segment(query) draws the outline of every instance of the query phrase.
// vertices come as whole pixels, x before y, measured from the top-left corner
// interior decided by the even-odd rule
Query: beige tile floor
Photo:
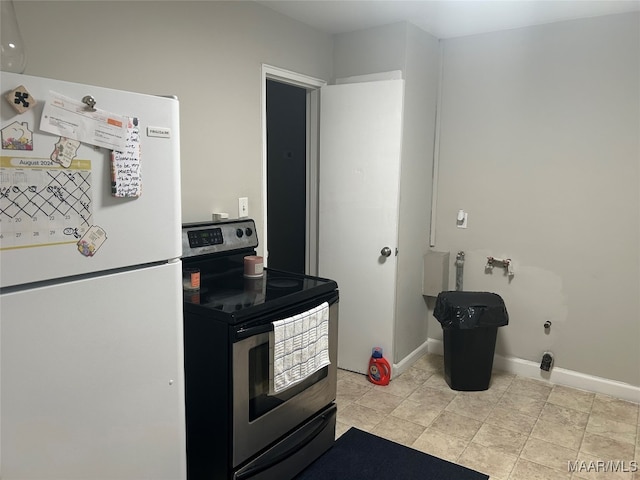
[[[443,378],[443,356],[427,354],[387,386],[374,385],[363,375],[339,369],[337,397],[338,412],[336,436],[340,436],[352,426],[430,454],[468,467],[489,475],[492,480],[580,480],[585,479],[640,480],[640,472],[633,472],[636,461],[640,469],[640,408],[638,404],[611,397],[500,372],[494,371],[489,390],[481,392],[458,392],[450,389]],[[618,472],[603,471],[617,465]]]

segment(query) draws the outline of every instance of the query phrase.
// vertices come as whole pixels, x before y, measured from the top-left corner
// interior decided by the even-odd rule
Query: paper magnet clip
[[[92,111],[96,111],[95,107],[96,103],[95,99],[91,95],[87,95],[83,97],[82,102],[87,105],[87,110]]]

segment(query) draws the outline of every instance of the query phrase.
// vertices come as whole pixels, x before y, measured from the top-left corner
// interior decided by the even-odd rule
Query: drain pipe
[[[465,253],[463,251],[459,251],[456,257],[455,263],[456,269],[456,291],[463,291],[463,270]]]

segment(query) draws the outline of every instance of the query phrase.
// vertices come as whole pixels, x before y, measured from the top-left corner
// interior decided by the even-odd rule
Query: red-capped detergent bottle
[[[372,355],[369,362],[368,377],[371,382],[378,385],[388,385],[390,380],[391,370],[390,364],[388,362],[383,356],[383,351],[381,347],[374,347],[372,351]]]

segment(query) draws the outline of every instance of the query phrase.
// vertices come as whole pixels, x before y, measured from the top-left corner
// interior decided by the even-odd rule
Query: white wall
[[[183,221],[209,220],[213,211],[227,211],[231,217],[237,216],[237,197],[249,196],[249,214],[262,226],[261,64],[265,63],[329,81],[332,74],[332,38],[253,2],[125,1],[91,1],[83,2],[47,1],[37,2],[17,0],[16,9],[28,56],[26,74],[36,75],[147,93],[177,95],[180,101]]]
[[[499,329],[497,353],[539,363],[544,350],[554,351],[555,366],[640,387],[640,204],[639,200],[640,122],[640,21],[637,13],[558,23],[444,41],[444,65],[440,169],[438,192],[436,250],[452,251],[452,262],[459,249],[466,252],[464,290],[493,291],[504,297],[510,316],[510,325]],[[499,268],[488,275],[484,269],[487,256],[513,258],[516,273],[511,282]],[[460,208],[469,212],[468,230],[456,228],[456,213]],[[430,336],[441,339],[441,325],[431,319]],[[542,323],[552,321],[551,333],[545,334]],[[451,268],[452,290],[455,270]]]
[[[398,271],[395,340],[394,352],[396,362],[402,361],[423,345],[428,337],[428,310],[422,294],[423,266],[422,259],[429,247],[430,213],[431,204],[434,137],[439,70],[439,45],[437,39],[412,25],[407,23],[405,65],[405,92],[403,138],[403,157],[400,186],[400,207]]]
[[[399,70],[405,70],[407,41],[407,23],[399,22],[383,26],[371,28],[359,31],[334,35],[334,77],[338,78]]]

